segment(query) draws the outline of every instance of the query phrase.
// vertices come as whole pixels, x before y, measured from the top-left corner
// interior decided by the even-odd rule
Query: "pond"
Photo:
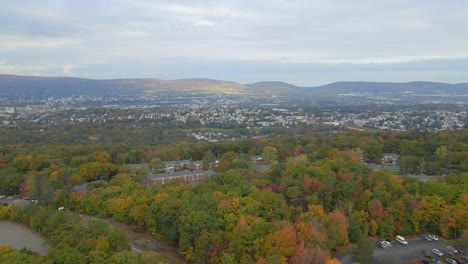
[[[36,234],[31,230],[24,226],[8,221],[0,221],[0,245],[7,245],[17,249],[27,248],[42,255],[46,255],[51,247],[47,244],[42,237]]]

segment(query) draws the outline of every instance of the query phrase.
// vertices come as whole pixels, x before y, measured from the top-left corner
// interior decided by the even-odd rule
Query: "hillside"
[[[304,88],[283,82],[277,81],[265,81],[263,82],[258,82],[250,84],[246,84],[248,92],[253,94],[260,95],[264,94],[269,96],[274,95],[295,95],[304,93]]]
[[[80,94],[84,95],[106,93],[103,91],[99,91],[106,89],[98,84],[97,86],[97,81],[79,78],[57,77],[49,78],[51,77],[38,77],[24,76],[4,75],[0,75],[0,94],[5,96],[10,95],[43,96],[49,95],[60,96],[74,94]]]
[[[192,79],[170,80],[160,80],[160,90],[169,91],[174,91],[176,90],[181,91],[185,91],[203,93],[213,93],[236,94],[241,94],[245,93],[245,87],[235,82],[215,80],[199,78]]]
[[[135,95],[156,94],[162,92],[182,92],[240,94],[245,93],[245,87],[239,84],[234,82],[204,79],[163,80],[150,78],[140,79],[127,79],[97,80],[81,78],[65,77],[40,77],[5,75],[0,75],[0,95],[7,96],[59,96],[82,95],[107,96],[118,95]]]
[[[408,94],[441,94],[464,95],[468,94],[468,83],[452,84],[445,83],[427,82],[418,81],[420,82],[391,83],[393,82],[338,82],[316,87],[314,90],[324,93],[336,94],[341,93],[360,93],[383,94],[407,93]]]
[[[409,82],[403,83],[381,82],[338,82],[316,87],[301,87],[278,81],[268,81],[242,85],[236,82],[198,78],[174,80],[164,80],[153,78],[99,80],[69,77],[42,77],[7,75],[0,75],[0,96],[60,96],[83,95],[103,96],[122,95],[156,95],[161,92],[168,93],[224,94],[235,94],[239,95],[246,94],[261,96],[307,96],[311,96],[319,94],[332,95],[348,93],[388,94],[439,95],[445,94],[454,95],[468,95],[468,83],[453,84],[430,82]]]

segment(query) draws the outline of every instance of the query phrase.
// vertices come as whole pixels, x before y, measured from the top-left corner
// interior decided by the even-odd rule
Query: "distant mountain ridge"
[[[245,87],[235,82],[222,81],[198,78],[194,79],[170,80],[164,80],[153,78],[131,79],[121,79],[99,80],[70,77],[36,77],[30,76],[0,75],[0,95],[19,95],[40,96],[51,95],[58,96],[81,95],[111,96],[114,95],[135,95],[156,94],[162,92],[180,91],[185,92],[212,93],[218,93],[237,94],[245,92]]]
[[[337,82],[317,87],[315,88],[323,93],[372,93],[376,94],[391,93],[403,93],[426,94],[455,94],[464,95],[468,94],[468,83],[453,84],[433,82],[417,81],[413,82],[396,83],[388,82]]]
[[[131,95],[140,96],[174,92],[181,93],[214,94],[256,95],[273,96],[303,96],[321,94],[345,94],[358,93],[381,94],[427,94],[436,95],[440,94],[461,95],[468,95],[468,83],[453,84],[430,82],[407,82],[403,83],[381,82],[337,82],[315,87],[301,87],[278,81],[268,81],[242,85],[237,82],[199,78],[174,80],[163,80],[155,78],[99,80],[71,77],[44,77],[5,75],[0,75],[0,96],[64,96],[79,95],[102,96]]]

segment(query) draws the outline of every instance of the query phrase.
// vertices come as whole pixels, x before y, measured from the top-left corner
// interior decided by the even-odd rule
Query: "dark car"
[[[421,238],[427,241],[432,241],[432,239],[427,235],[423,234],[422,236],[421,234]]]
[[[384,248],[386,247],[384,243],[382,241],[378,241],[377,244],[379,247]]]
[[[463,253],[463,250],[461,248],[454,246],[453,246],[458,252],[459,253]]]
[[[449,245],[450,246],[447,246],[445,250],[448,254],[453,255],[458,253],[458,252],[454,247]]]

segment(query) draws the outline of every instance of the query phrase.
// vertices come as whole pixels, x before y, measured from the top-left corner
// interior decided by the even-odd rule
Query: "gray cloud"
[[[142,77],[176,78],[201,77],[226,79],[245,83],[267,79],[279,79],[302,85],[314,85],[327,82],[346,80],[367,80],[398,81],[421,80],[454,82],[467,81],[468,49],[468,29],[465,25],[468,14],[468,2],[460,0],[447,1],[357,1],[284,1],[280,0],[260,1],[144,1],[140,0],[28,1],[3,1],[0,13],[0,30],[0,73],[52,75],[74,75],[97,78]]]

